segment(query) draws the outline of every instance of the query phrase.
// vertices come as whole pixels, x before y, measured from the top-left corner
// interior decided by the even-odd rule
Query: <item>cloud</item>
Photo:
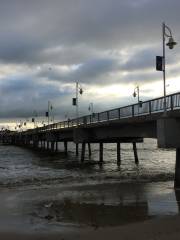
[[[105,85],[111,87],[112,84],[121,84],[127,87],[136,83],[143,85],[158,82],[162,77],[161,73],[155,71],[155,55],[162,55],[162,33],[161,24],[164,19],[172,30],[175,40],[180,43],[179,18],[180,1],[176,0],[169,1],[165,0],[128,0],[124,1],[114,0],[47,0],[34,0],[30,1],[18,0],[1,0],[0,17],[0,88],[2,99],[0,106],[2,110],[1,116],[11,116],[30,115],[34,108],[43,113],[49,98],[57,105],[57,113],[63,115],[65,111],[75,111],[71,106],[71,98],[74,93],[74,81],[78,81],[88,88],[99,88]],[[166,49],[168,78],[179,77],[180,49],[178,44],[173,51]],[[99,109],[103,108],[111,102],[107,95],[99,104]],[[98,102],[98,97],[94,93],[93,100]],[[122,104],[127,101],[128,97],[125,101],[121,99]]]
[[[65,99],[67,95],[71,94],[72,90],[66,86],[61,86],[53,84],[46,82],[36,81],[39,79],[32,79],[32,76],[24,76],[20,75],[10,79],[1,79],[0,83],[1,101],[0,105],[1,109],[0,116],[3,117],[10,117],[31,116],[34,110],[38,111],[40,115],[43,115],[47,108],[47,103],[49,99],[55,103],[59,100]],[[59,103],[58,106],[59,108]]]
[[[65,67],[65,66],[60,68],[58,67],[48,68],[46,65],[45,68],[41,68],[37,73],[37,77],[38,76],[42,78],[48,78],[48,79],[53,81],[68,82],[73,82],[78,81],[84,83],[95,83],[96,81],[95,79],[101,78],[103,76],[114,71],[117,71],[119,68],[119,64],[117,60],[116,59],[108,58],[105,58],[101,59],[92,59],[76,66]]]
[[[94,0],[90,1],[84,0],[70,0],[66,1],[48,0],[39,0],[28,3],[21,0],[8,1],[2,0],[0,12],[1,16],[1,28],[0,55],[1,61],[10,62],[19,62],[32,64],[36,62],[40,63],[44,61],[48,62],[48,57],[55,62],[57,58],[57,54],[52,50],[60,47],[68,53],[68,47],[73,51],[80,46],[78,55],[76,60],[76,53],[72,57],[76,63],[79,55],[83,55],[91,49],[93,52],[108,49],[115,49],[124,48],[159,42],[161,46],[161,23],[164,18],[172,25],[174,29],[178,29],[178,11],[180,4],[178,0],[173,0],[173,3],[166,0],[157,1],[153,0],[145,1],[124,1],[114,0],[110,1],[104,0]],[[62,64],[70,60],[71,51],[67,56],[61,59]],[[179,33],[176,32],[176,36],[179,38]],[[53,51],[47,51],[48,49]]]

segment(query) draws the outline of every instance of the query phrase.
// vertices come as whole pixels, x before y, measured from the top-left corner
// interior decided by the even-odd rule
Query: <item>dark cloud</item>
[[[94,0],[90,1],[84,0],[70,0],[66,1],[48,0],[25,1],[19,0],[9,1],[1,0],[0,23],[1,28],[0,37],[0,57],[2,61],[15,62],[26,62],[31,64],[36,61],[40,63],[57,57],[56,53],[52,51],[47,52],[46,49],[53,49],[59,46],[66,49],[71,48],[73,54],[73,47],[82,46],[86,46],[79,50],[78,55],[83,55],[89,48],[103,51],[107,49],[112,49],[136,46],[140,46],[143,44],[155,43],[159,40],[159,47],[161,44],[161,23],[165,18],[174,29],[178,29],[179,11],[180,4],[178,0],[169,1],[165,0],[157,1],[153,0],[145,1],[124,1],[114,0],[110,1],[106,0]],[[71,53],[69,52],[68,56],[64,58],[64,62],[70,61],[70,57]],[[176,31],[177,40],[180,39],[179,33]],[[73,60],[77,62],[74,53]]]
[[[63,82],[72,82],[79,81],[83,83],[89,83],[94,84],[100,80],[97,80],[102,78],[100,77],[105,77],[106,74],[110,73],[119,69],[119,64],[117,60],[111,58],[107,59],[103,58],[104,59],[92,59],[88,61],[78,65],[79,66],[73,67],[71,66],[70,68],[65,70],[65,69],[53,67],[53,68],[45,66],[45,68],[40,69],[37,74],[38,77],[44,78],[48,78],[49,80]]]
[[[64,86],[60,87],[50,83],[44,83],[36,79],[32,79],[31,76],[25,78],[22,76],[17,76],[16,78],[8,79],[1,79],[0,85],[1,93],[1,101],[0,105],[1,109],[0,116],[9,117],[32,116],[34,109],[40,114],[44,115],[47,108],[48,99],[57,104],[57,109],[64,104],[59,104],[57,100],[61,101],[67,97],[67,95],[72,94],[72,90]]]
[[[142,70],[153,69],[155,65],[155,56],[157,55],[158,51],[156,47],[149,46],[145,48],[141,50],[141,49],[135,52],[134,54],[130,55],[128,59],[122,67],[122,69],[126,70],[127,71],[135,71]]]
[[[137,82],[143,84],[154,82],[162,78],[161,73],[155,71],[155,55],[162,55],[162,33],[161,24],[164,19],[172,29],[176,41],[180,42],[179,24],[180,16],[179,18],[180,1],[176,0],[169,1],[167,0],[126,0],[121,1],[117,0],[33,0],[29,1],[19,0],[0,0],[0,60],[1,64],[0,79],[0,89],[2,96],[2,100],[0,104],[1,110],[1,116],[30,115],[34,108],[43,113],[42,109],[46,108],[48,99],[52,99],[57,106],[57,112],[63,114],[68,109],[72,111],[70,100],[72,96],[72,85],[76,81],[96,87],[118,83],[125,84],[131,84]],[[166,50],[168,68],[168,77],[177,77],[180,73],[178,65],[180,61],[180,49],[178,44],[175,51]],[[14,72],[12,76],[7,70],[3,72],[3,69],[6,65],[11,66]],[[99,104],[99,109],[103,108],[103,101],[107,102],[110,100],[104,99]],[[21,75],[18,71],[24,67],[25,69]],[[124,99],[120,101],[124,104]],[[30,69],[26,72],[28,66]]]

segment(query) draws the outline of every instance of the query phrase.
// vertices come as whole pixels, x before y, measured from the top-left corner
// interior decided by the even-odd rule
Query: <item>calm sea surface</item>
[[[139,159],[139,165],[135,166],[133,152],[131,144],[121,144],[121,152],[122,164],[118,167],[116,163],[116,144],[104,144],[104,163],[101,167],[98,163],[99,151],[97,143],[92,145],[92,154],[91,159],[86,154],[86,160],[82,165],[79,160],[75,155],[75,144],[68,144],[68,156],[63,155],[63,145],[59,144],[59,153],[54,155],[44,152],[34,151],[13,146],[0,146],[0,229],[22,229],[22,223],[24,226],[23,230],[34,231],[67,231],[84,226],[98,228],[96,227],[116,226],[136,221],[142,221],[154,217],[179,214],[179,192],[173,189],[173,185],[175,161],[175,150],[168,150],[158,149],[156,140],[150,139],[145,139],[144,143],[137,144]]]

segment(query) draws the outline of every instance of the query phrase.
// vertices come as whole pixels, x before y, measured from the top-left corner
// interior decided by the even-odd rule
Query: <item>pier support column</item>
[[[58,152],[58,141],[56,141],[55,147],[55,151]]]
[[[99,162],[102,163],[103,163],[103,143],[100,143],[99,146]]]
[[[33,140],[33,148],[36,148],[34,149],[38,148],[38,141],[37,140]]]
[[[121,149],[120,142],[117,142],[117,165],[120,165],[121,163]]]
[[[133,142],[133,150],[134,152],[135,164],[139,164],[139,161],[137,151],[136,142]]]
[[[76,147],[76,156],[80,155],[79,154],[79,146],[77,142]]]
[[[28,138],[27,145],[29,148],[31,146],[30,141]],[[14,143],[15,145],[15,142]]]
[[[68,152],[67,145],[67,141],[65,141],[64,144],[64,150],[66,156]]]
[[[49,150],[49,144],[50,146],[49,141],[47,141],[47,145],[46,149]]]
[[[92,155],[91,148],[90,142],[89,144],[88,142],[88,147],[89,157]]]
[[[54,152],[54,150],[55,142],[53,141],[51,141],[51,151]]]
[[[81,162],[84,162],[85,155],[85,151],[86,143],[84,142],[82,143],[81,156]]]
[[[180,148],[176,148],[176,157],[175,172],[174,187],[176,188],[180,188]]]

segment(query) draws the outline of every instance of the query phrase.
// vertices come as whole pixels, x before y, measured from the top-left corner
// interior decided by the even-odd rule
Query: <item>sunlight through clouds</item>
[[[141,99],[145,100],[163,95],[163,85],[162,72],[157,72],[155,68],[155,58],[162,55],[162,20],[165,20],[172,29],[175,40],[180,43],[179,23],[180,19],[179,14],[180,4],[179,0],[174,0],[173,4],[167,0],[131,0],[125,1],[113,0],[109,1],[99,0],[77,0],[75,5],[74,0],[63,1],[49,0],[26,1],[18,0],[3,0],[0,9],[0,25],[1,29],[0,36],[0,90],[1,94],[0,109],[0,117],[7,119],[31,118],[34,109],[43,117],[47,107],[47,103],[50,99],[55,105],[55,115],[57,119],[63,119],[66,112],[74,112],[72,105],[72,99],[75,93],[75,82],[77,81],[82,85],[84,92],[81,98],[81,113],[86,115],[89,102],[93,102],[96,107],[96,111],[103,111],[111,107],[116,107],[130,104],[136,101],[132,96],[135,87],[139,85]],[[180,47],[179,43],[173,51],[166,49],[167,93],[172,93],[180,90],[179,78],[180,74]]]

